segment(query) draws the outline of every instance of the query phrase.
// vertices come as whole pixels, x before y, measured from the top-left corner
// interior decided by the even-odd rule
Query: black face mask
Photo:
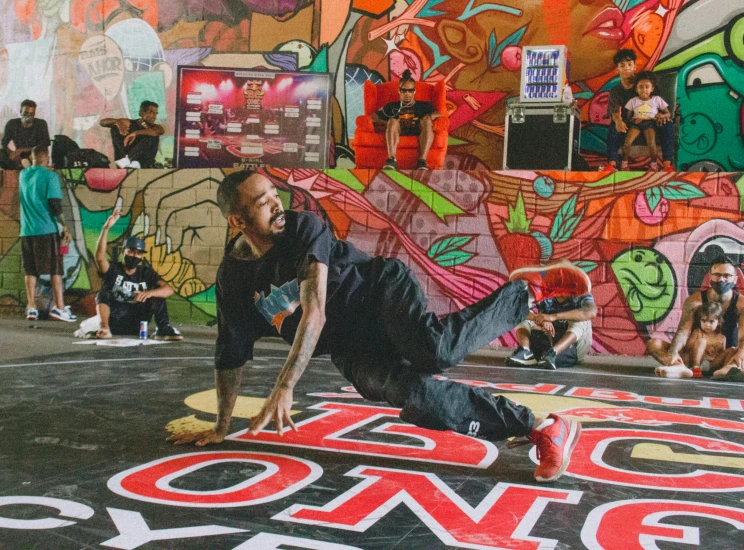
[[[722,295],[733,289],[735,285],[734,281],[729,282],[717,281],[712,281],[711,286],[717,294]]]
[[[124,264],[127,269],[134,269],[142,262],[142,258],[134,257],[136,256],[125,255],[124,258]]]

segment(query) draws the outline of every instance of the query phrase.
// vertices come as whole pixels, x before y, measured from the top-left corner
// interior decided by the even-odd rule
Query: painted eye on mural
[[[687,77],[686,86],[688,88],[697,88],[710,85],[720,84],[724,84],[724,80],[715,65],[711,63],[707,63],[696,68],[690,71]]]

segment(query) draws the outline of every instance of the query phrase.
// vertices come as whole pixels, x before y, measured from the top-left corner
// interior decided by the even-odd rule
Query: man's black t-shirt
[[[401,134],[409,136],[419,135],[421,130],[420,123],[421,118],[428,115],[432,115],[435,111],[433,104],[426,101],[416,101],[411,105],[402,107],[400,102],[392,102],[388,103],[376,113],[379,119],[385,121],[392,118],[399,118]]]
[[[612,115],[618,111],[618,109],[622,109],[622,117],[625,122],[628,123],[630,119],[630,112],[624,108],[628,101],[637,95],[636,88],[634,87],[627,89],[620,83],[619,83],[610,89],[609,96],[607,115],[611,119]]]
[[[326,321],[315,349],[315,355],[332,352],[332,345],[343,345],[343,337],[355,323],[355,312],[360,307],[365,274],[372,259],[348,242],[336,240],[331,230],[322,219],[312,212],[285,211],[285,230],[271,249],[259,259],[239,259],[235,244],[243,238],[241,234],[229,243],[217,274],[216,291],[218,334],[215,356],[216,369],[238,368],[253,357],[254,342],[264,336],[279,336],[289,343],[293,343],[302,312],[300,305],[300,286],[309,264],[318,261],[328,266],[326,305]]]
[[[32,148],[39,145],[48,147],[51,144],[46,120],[34,118],[30,127],[24,127],[20,118],[9,120],[6,124],[2,138],[2,147],[5,149],[12,140],[17,149],[22,148]]]
[[[134,298],[136,292],[158,288],[159,284],[162,279],[159,274],[148,265],[139,265],[131,275],[127,274],[121,262],[111,262],[109,269],[103,276],[102,290],[109,291],[117,303],[137,306],[146,305],[143,303],[136,302]]]

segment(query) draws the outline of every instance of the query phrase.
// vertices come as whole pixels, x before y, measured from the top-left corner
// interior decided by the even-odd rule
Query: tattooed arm
[[[196,431],[187,431],[176,433],[166,439],[177,445],[192,443],[199,447],[209,444],[218,444],[222,442],[227,434],[241,384],[242,372],[242,366],[234,369],[215,370],[215,382],[218,404],[218,416],[214,427],[208,430]]]
[[[303,373],[314,351],[325,323],[325,305],[328,267],[324,264],[316,261],[308,266],[306,275],[300,286],[300,301],[303,311],[292,346],[284,366],[277,379],[275,386],[259,414],[252,420],[250,431],[254,436],[273,419],[278,434],[282,435],[284,423],[288,424],[296,432],[296,428],[289,415],[293,398],[293,389]]]

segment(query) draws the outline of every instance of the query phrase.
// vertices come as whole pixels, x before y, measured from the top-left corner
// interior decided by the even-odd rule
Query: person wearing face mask
[[[36,103],[29,99],[22,101],[20,111],[21,117],[9,120],[6,124],[1,141],[0,164],[7,169],[22,169],[31,165],[30,156],[33,148],[39,146],[48,148],[51,143],[47,124],[45,120],[35,117],[36,109]],[[10,149],[11,141],[15,147]]]
[[[157,329],[154,335],[155,340],[180,341],[183,337],[178,330],[171,326],[165,299],[174,293],[173,288],[149,265],[142,262],[146,249],[144,241],[136,237],[130,237],[124,242],[123,262],[110,261],[105,257],[109,230],[120,217],[120,211],[115,211],[105,223],[97,241],[95,257],[99,272],[104,280],[96,299],[98,316],[83,322],[80,332],[76,332],[76,336],[108,339],[115,335],[139,335],[140,322],[149,321],[154,314]]]
[[[159,145],[159,137],[164,134],[166,130],[165,126],[156,123],[158,115],[158,104],[151,101],[146,100],[141,103],[139,114],[140,119],[113,118],[104,118],[99,122],[100,126],[110,128],[116,166],[120,168],[154,168]]]
[[[721,355],[721,360],[711,362],[709,372],[702,372],[709,375],[724,367],[733,366],[737,372],[744,367],[744,300],[736,290],[738,268],[730,259],[722,255],[714,258],[711,262],[709,275],[710,279],[710,288],[697,291],[690,295],[684,302],[680,323],[671,343],[657,338],[650,339],[647,344],[647,352],[665,367],[665,376],[672,377],[676,374],[675,368],[681,372],[687,368],[680,354],[688,340],[693,327],[695,311],[702,306],[710,302],[718,302],[723,310],[722,323],[722,333],[725,338],[726,349],[732,349],[731,353]]]

